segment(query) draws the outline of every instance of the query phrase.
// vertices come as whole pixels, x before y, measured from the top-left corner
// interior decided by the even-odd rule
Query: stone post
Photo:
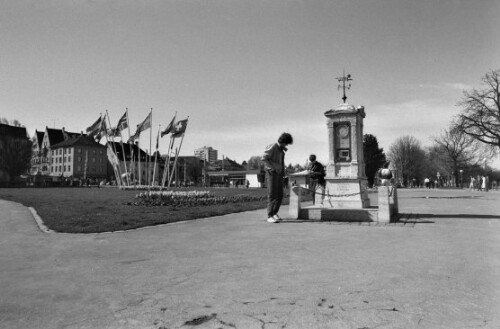
[[[390,195],[389,199],[391,211],[391,216],[394,216],[398,214],[399,212],[398,203],[398,199],[397,190],[396,186],[392,186],[392,192]]]
[[[390,191],[390,187],[388,186],[380,186],[378,189],[378,222],[385,223],[389,223],[391,218],[391,207],[389,199]]]
[[[290,189],[289,206],[289,215],[291,219],[299,219],[300,208],[301,198],[301,188],[298,186],[294,186]]]

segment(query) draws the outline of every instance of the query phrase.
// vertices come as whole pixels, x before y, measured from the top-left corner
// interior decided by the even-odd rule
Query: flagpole
[[[130,186],[130,177],[128,171],[126,157],[125,149],[123,143],[123,138],[122,129],[120,129],[121,128],[117,126],[117,129],[119,129],[120,136],[120,144],[122,149],[124,166],[126,178],[126,182],[127,186]],[[128,120],[128,113],[126,113],[127,118]],[[128,123],[127,121],[127,125],[128,127]],[[121,119],[120,120],[121,122]],[[120,122],[119,123],[120,125]]]
[[[130,178],[128,172],[126,157],[126,155],[123,143],[123,139],[121,129],[120,131],[120,142],[122,150],[123,156],[124,167],[125,171],[126,179],[127,186],[130,186]]]
[[[111,162],[117,183],[117,186],[120,186],[121,184],[119,177],[117,177],[118,175],[116,165],[113,164],[111,160],[110,162]],[[107,149],[106,152],[108,152],[108,148],[110,147],[109,139],[107,129],[105,129],[106,148]],[[106,123],[107,111],[106,109],[106,113],[104,116],[103,121],[105,125]],[[101,129],[100,129],[102,132],[102,125],[101,123]],[[114,153],[112,146],[111,149]],[[109,118],[108,116],[108,120],[109,122]],[[109,156],[108,159],[109,161]],[[99,134],[100,136],[100,133]],[[116,153],[115,154],[116,156]]]
[[[187,128],[187,124],[189,119],[189,115],[185,120],[185,124],[186,126],[180,128],[183,129],[182,134],[182,138],[179,147],[176,151],[176,154],[173,167],[172,172],[170,175],[169,184],[168,182],[168,186],[169,188],[173,178],[173,175],[175,172],[177,162],[179,153],[182,146],[183,140],[185,136],[185,132]],[[179,133],[176,129],[175,133],[171,135],[175,138],[173,139],[177,138],[177,136],[173,135]]]
[[[139,157],[138,160],[138,167],[139,181],[139,185],[142,185],[142,179],[141,164],[142,160],[140,144],[140,137],[137,142],[138,152]]]
[[[128,143],[128,139],[127,142],[129,145],[130,157],[131,164],[131,168],[132,172],[130,174],[132,178],[132,174],[134,178],[133,182],[135,187],[135,183],[137,176],[135,172],[135,164],[134,151],[132,146],[131,143]],[[130,125],[129,121],[128,108],[126,108],[127,119],[127,123],[129,136],[129,140],[131,136],[130,129]]]
[[[157,159],[159,142],[160,130],[161,125],[159,125],[159,127],[157,137],[157,142],[156,147],[155,158],[153,170],[153,176],[152,181],[154,182],[155,175],[156,173],[156,169]],[[152,128],[151,129],[152,131]]]
[[[169,146],[167,152],[166,161],[166,165],[164,168],[163,175],[161,183],[161,188],[162,190],[165,186],[166,181],[169,176],[170,160],[171,148],[172,150],[173,144],[173,140],[171,136],[170,135]],[[169,134],[173,130],[177,113],[177,111],[176,111],[173,118],[172,119],[165,130],[166,131],[161,133],[162,138],[164,134]]]
[[[149,179],[151,175],[150,171],[151,155],[149,155],[148,158],[148,176],[147,174],[148,180],[148,185],[151,185],[152,187],[152,181],[153,180]],[[152,150],[152,107],[150,111],[151,116],[150,121],[151,125],[150,130],[150,147],[149,149],[151,154]]]
[[[118,186],[122,186],[121,173],[119,164],[119,162],[117,167],[116,164],[112,164],[114,168],[116,178]],[[112,136],[113,139],[111,145],[112,150],[115,154],[117,157],[117,153],[114,141],[114,136]],[[113,129],[112,128],[109,116],[108,110],[106,108],[106,116],[108,121],[109,127],[109,129]],[[108,131],[106,131],[106,136],[109,137],[108,135]],[[109,138],[107,138],[108,142],[109,145]]]
[[[171,181],[172,183],[173,175],[175,172],[175,170],[178,158],[179,153],[183,142],[184,136],[186,134],[183,134],[179,147],[176,151],[176,154],[173,167],[172,172],[170,175],[170,177],[169,182],[167,187],[170,187]]]
[[[171,138],[173,137],[170,137],[166,160],[166,166],[164,169],[163,177],[162,182],[162,186],[165,187],[165,185],[166,181],[169,176],[170,166],[170,158],[171,150],[173,146],[173,141],[175,140]]]

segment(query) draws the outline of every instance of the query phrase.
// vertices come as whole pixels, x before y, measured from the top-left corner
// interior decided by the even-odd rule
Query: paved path
[[[500,328],[500,192],[485,193],[451,190],[400,190],[400,211],[405,213],[406,224],[381,225],[297,222],[267,224],[263,210],[173,224],[122,233],[79,235],[41,232],[28,209],[18,204],[0,200],[0,328],[10,329],[49,328],[170,328],[295,328],[299,329],[318,328]]]

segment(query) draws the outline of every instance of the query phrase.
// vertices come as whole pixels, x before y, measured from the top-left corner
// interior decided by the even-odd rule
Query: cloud
[[[456,108],[437,99],[430,99],[426,100],[412,100],[400,103],[388,104],[374,106],[373,110],[367,113],[367,117],[365,120],[365,125],[364,134],[369,133],[375,135],[381,147],[387,150],[394,141],[398,138],[407,135],[411,135],[418,139],[424,147],[432,144],[432,137],[438,135],[444,130],[448,128],[451,121],[456,112]]]
[[[441,91],[450,90],[455,91],[459,91],[468,90],[473,88],[473,86],[467,84],[456,82],[452,83],[431,84],[419,84],[418,87],[424,89],[429,89]]]
[[[461,83],[446,83],[443,85],[448,88],[462,91],[463,90],[469,90],[473,88],[471,85],[469,85]]]

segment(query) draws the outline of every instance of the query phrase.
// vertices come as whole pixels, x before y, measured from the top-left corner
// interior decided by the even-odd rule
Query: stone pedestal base
[[[397,206],[397,189],[390,187],[380,187],[378,191],[378,207],[372,207],[360,209],[352,208],[330,208],[320,205],[311,206],[303,208],[301,206],[301,188],[295,185],[291,190],[290,196],[289,215],[289,219],[315,220],[320,221],[366,222],[388,223],[397,220],[398,211]]]
[[[336,208],[359,209],[370,207],[370,201],[366,189],[367,183],[367,179],[327,179],[326,182],[325,197],[322,205],[326,208]],[[334,195],[331,197],[327,196],[329,195]]]

